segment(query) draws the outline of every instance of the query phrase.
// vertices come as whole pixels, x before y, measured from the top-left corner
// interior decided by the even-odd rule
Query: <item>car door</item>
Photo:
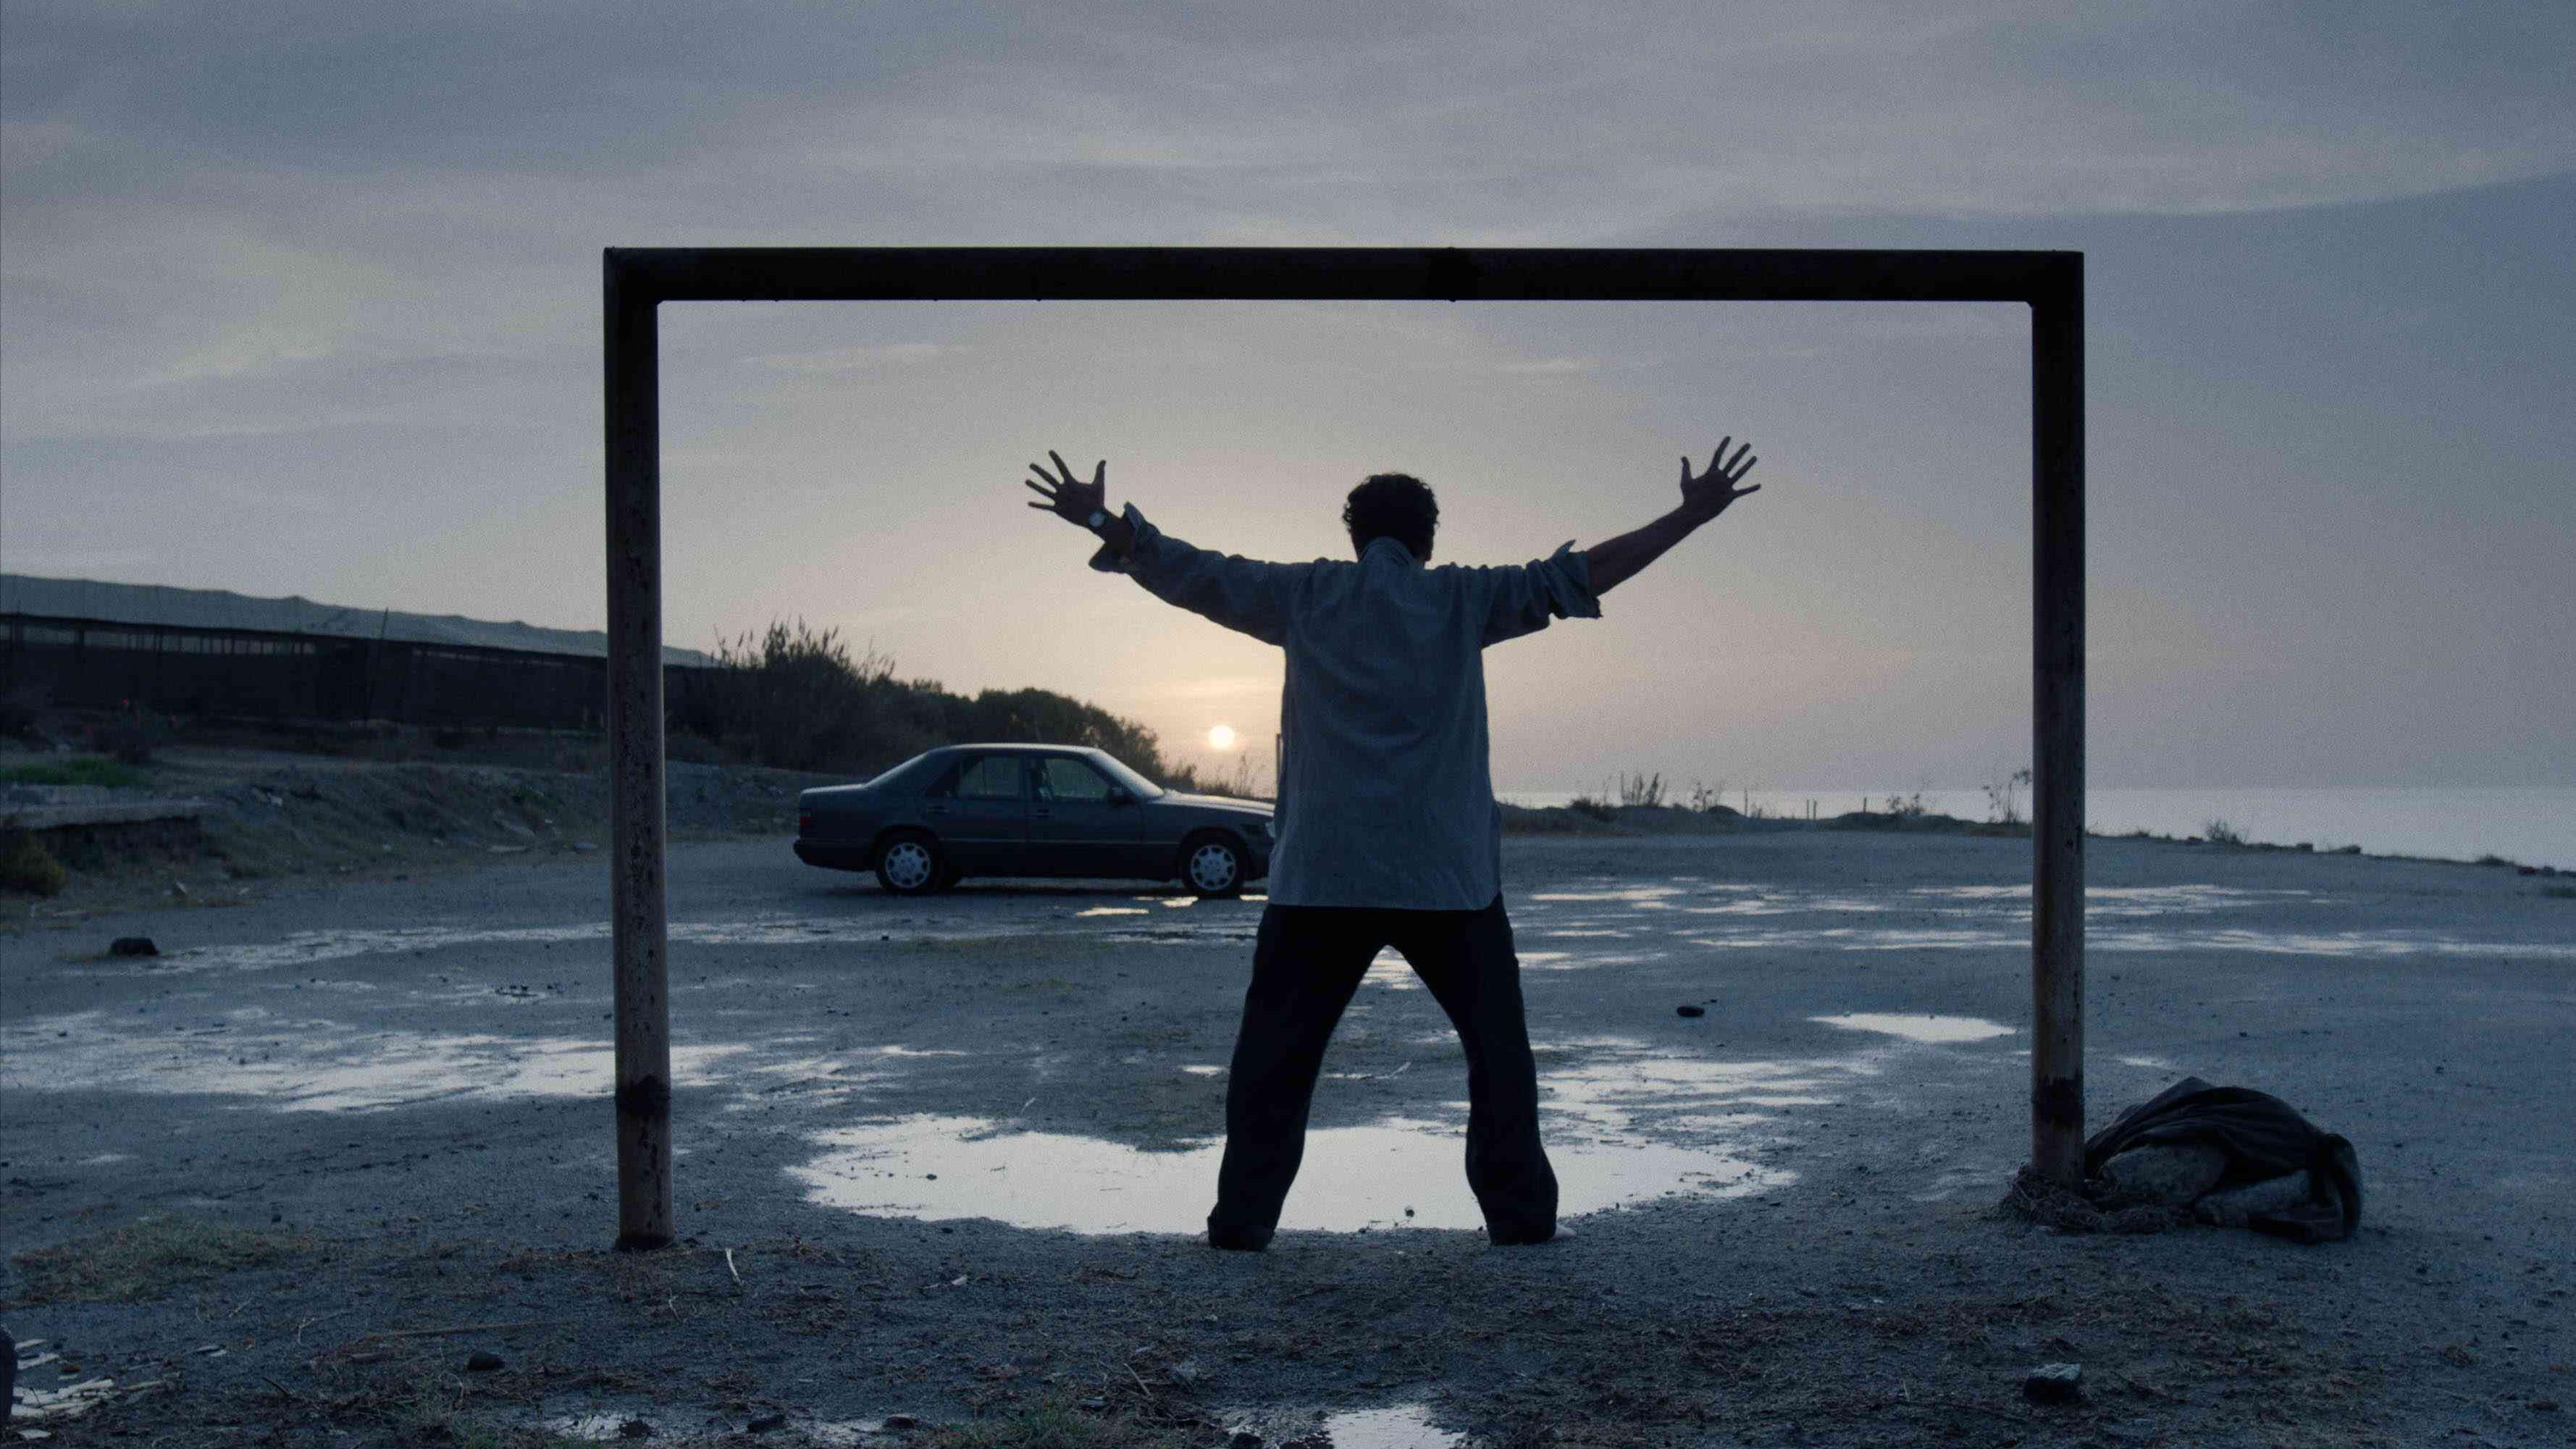
[[[1056,876],[1128,876],[1156,874],[1142,866],[1140,849],[1143,814],[1134,801],[1085,760],[1066,756],[1032,757],[1034,797],[1028,831],[1034,869]]]
[[[997,874],[1021,873],[1027,869],[1021,858],[1026,850],[1029,808],[1024,757],[1016,753],[997,752],[966,756],[925,800],[924,814],[956,868],[970,873]]]

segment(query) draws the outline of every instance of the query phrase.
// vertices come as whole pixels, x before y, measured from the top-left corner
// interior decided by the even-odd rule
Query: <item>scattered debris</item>
[[[2187,1212],[2170,1207],[2122,1202],[2096,1179],[2081,1192],[2050,1181],[2026,1164],[2020,1168],[1997,1209],[2000,1214],[2018,1218],[2065,1233],[2106,1233],[2139,1234],[2160,1232],[2191,1221]]]
[[[137,1396],[164,1388],[164,1381],[154,1380],[122,1387],[114,1379],[103,1377],[72,1383],[56,1390],[42,1390],[19,1387],[14,1390],[13,1422],[59,1420],[77,1417],[110,1402]]]

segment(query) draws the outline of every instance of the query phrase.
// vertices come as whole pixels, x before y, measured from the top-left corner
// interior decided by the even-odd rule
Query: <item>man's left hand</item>
[[[1688,456],[1682,457],[1680,488],[1686,509],[1695,523],[1704,523],[1714,519],[1735,501],[1759,490],[1761,485],[1735,487],[1759,460],[1751,455],[1749,444],[1739,445],[1731,458],[1727,456],[1727,446],[1735,440],[1730,437],[1721,441],[1706,471],[1694,477]]]

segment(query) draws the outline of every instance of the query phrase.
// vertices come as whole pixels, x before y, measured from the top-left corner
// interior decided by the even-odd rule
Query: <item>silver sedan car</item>
[[[1273,843],[1272,806],[1261,802],[1168,791],[1096,748],[1003,743],[947,746],[930,750],[862,784],[809,789],[800,793],[797,856],[812,866],[874,873],[889,892],[914,894],[946,889],[967,876],[1175,879],[1200,896],[1232,896],[1266,874]]]

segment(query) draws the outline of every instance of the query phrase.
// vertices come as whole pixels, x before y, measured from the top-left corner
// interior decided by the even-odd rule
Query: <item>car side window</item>
[[[1112,784],[1086,763],[1072,758],[1050,757],[1040,760],[1039,785],[1041,798],[1070,802],[1100,803],[1107,800]]]
[[[977,758],[964,766],[959,774],[957,794],[961,799],[980,800],[1016,800],[1023,797],[1023,770],[1020,758],[1012,755],[991,755]]]

